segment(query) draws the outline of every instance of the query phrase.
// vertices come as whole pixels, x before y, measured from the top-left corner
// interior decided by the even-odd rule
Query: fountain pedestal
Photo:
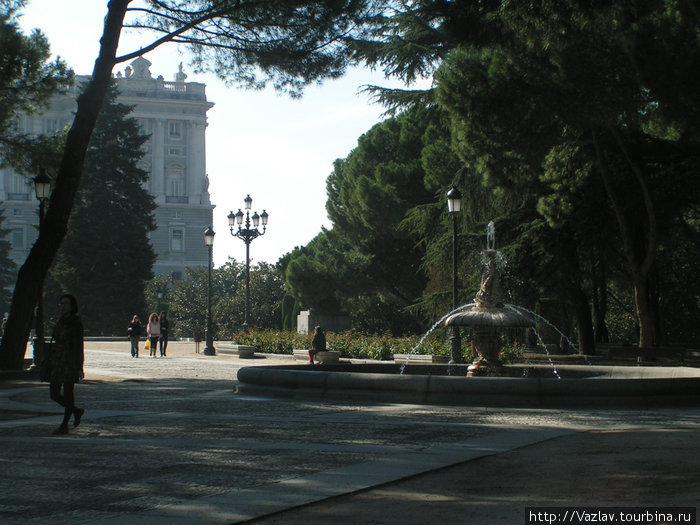
[[[473,329],[473,346],[475,358],[468,370],[468,376],[498,376],[503,375],[503,367],[499,358],[499,352],[501,348],[501,339],[500,334],[506,330],[518,328],[528,328],[534,326],[534,322],[517,311],[504,305],[504,294],[501,287],[497,263],[500,254],[494,249],[495,235],[493,223],[488,224],[487,237],[487,249],[483,252],[486,262],[482,276],[481,287],[474,300],[474,307],[470,310],[454,314],[447,319],[445,323],[447,327],[469,327]]]
[[[474,360],[468,368],[468,377],[487,376],[499,376],[503,375],[503,366],[500,362],[499,357],[499,353],[501,345],[501,341],[496,331],[489,327],[487,328],[476,328],[473,335],[473,347],[476,355]]]

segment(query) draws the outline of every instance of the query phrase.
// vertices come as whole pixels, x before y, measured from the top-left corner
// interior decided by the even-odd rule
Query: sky
[[[245,243],[229,233],[227,214],[244,207],[243,200],[249,193],[253,200],[252,211],[268,211],[269,221],[266,233],[252,242],[250,249],[251,264],[263,261],[273,263],[297,246],[304,246],[321,231],[322,226],[331,227],[325,210],[326,194],[326,179],[333,169],[333,160],[347,156],[357,144],[358,138],[382,119],[383,107],[372,102],[369,95],[360,93],[361,86],[371,84],[392,87],[403,87],[398,81],[386,79],[381,72],[359,69],[350,70],[343,78],[308,87],[302,99],[293,99],[270,90],[249,91],[227,86],[212,74],[194,74],[186,56],[175,44],[167,44],[144,56],[152,63],[150,70],[154,78],[160,75],[171,81],[182,61],[188,81],[206,83],[207,99],[216,105],[208,111],[207,144],[207,171],[210,181],[209,191],[214,208],[214,264],[219,267],[231,257],[240,262],[245,262]],[[20,22],[26,33],[37,27],[48,37],[53,55],[59,55],[77,74],[91,74],[97,53],[108,0],[29,0]],[[120,40],[119,54],[134,50],[152,39],[124,31]],[[114,71],[122,70],[128,64],[119,64]]]

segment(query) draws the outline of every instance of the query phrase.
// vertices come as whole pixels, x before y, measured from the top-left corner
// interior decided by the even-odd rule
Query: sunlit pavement
[[[86,353],[86,381],[76,387],[76,401],[87,410],[80,426],[65,437],[50,434],[62,419],[59,407],[48,399],[48,386],[31,379],[0,376],[2,465],[0,523],[222,524],[253,520],[257,523],[467,523],[524,523],[525,507],[557,505],[699,506],[700,466],[698,455],[700,409],[616,410],[551,410],[462,407],[246,397],[234,394],[236,371],[246,365],[291,363],[289,359],[267,356],[248,361],[228,354],[209,357],[194,353],[194,343],[170,344],[167,358],[151,358],[142,350],[139,359],[130,358],[128,341],[121,343],[90,343]]]

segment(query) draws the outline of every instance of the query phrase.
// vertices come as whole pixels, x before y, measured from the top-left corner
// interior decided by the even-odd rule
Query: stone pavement
[[[51,523],[139,524],[318,523],[382,524],[429,523],[509,524],[524,523],[526,506],[697,506],[700,493],[700,462],[698,455],[700,408],[637,410],[550,410],[373,403],[348,400],[326,401],[241,396],[234,393],[236,372],[242,365],[290,363],[284,357],[266,356],[251,361],[224,354],[209,357],[194,353],[194,343],[170,343],[167,358],[129,357],[128,341],[86,344],[86,381],[76,386],[77,404],[87,409],[81,426],[65,437],[50,434],[62,418],[60,409],[48,398],[48,385],[13,374],[0,374],[0,464],[4,470],[0,483],[0,524]]]

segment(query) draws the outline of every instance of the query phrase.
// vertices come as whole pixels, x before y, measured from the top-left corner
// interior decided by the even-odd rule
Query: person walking
[[[168,343],[168,338],[169,322],[165,312],[161,312],[159,320],[160,326],[160,335],[159,339],[160,357],[166,357],[166,351]]]
[[[128,326],[128,333],[131,344],[131,356],[137,358],[139,357],[139,350],[138,346],[141,334],[142,327],[138,316],[134,315],[131,321]]]
[[[160,327],[159,318],[157,313],[153,313],[149,316],[149,320],[147,326],[147,336],[149,340],[150,348],[150,356],[156,357],[156,350],[158,342],[160,335]]]
[[[314,365],[314,358],[318,353],[322,351],[326,351],[326,338],[321,326],[315,326],[314,333],[311,344],[311,350],[309,351],[309,355],[310,363]]]
[[[83,366],[84,362],[84,331],[82,322],[78,314],[78,304],[74,296],[67,294],[60,296],[59,303],[60,317],[52,332],[52,344],[48,345],[42,371],[42,380],[50,382],[50,398],[65,408],[61,425],[54,430],[52,434],[67,434],[70,417],[74,416],[74,427],[78,427],[85,410],[76,406],[74,399],[74,384],[84,378]]]

